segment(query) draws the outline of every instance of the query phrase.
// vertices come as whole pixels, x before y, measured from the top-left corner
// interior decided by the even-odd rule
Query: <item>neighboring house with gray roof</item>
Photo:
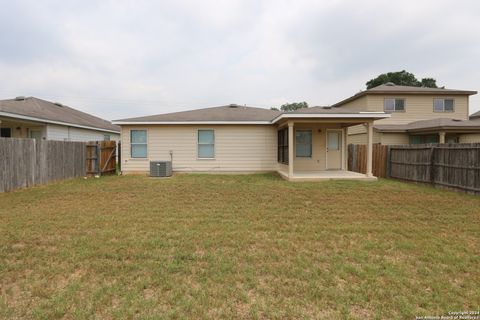
[[[32,138],[50,140],[73,141],[90,141],[113,140],[119,140],[120,128],[108,121],[80,111],[59,103],[55,103],[33,97],[18,97],[14,99],[4,100],[0,100],[0,125],[1,137]]]
[[[371,138],[373,134],[373,121],[390,117],[383,112],[369,112],[365,110],[345,110],[337,108],[315,107],[288,113],[260,108],[232,104],[224,106],[149,116],[117,120],[112,122],[121,126],[122,146],[122,158],[121,169],[123,174],[140,173],[149,173],[150,161],[171,160],[174,172],[256,172],[277,171],[285,178],[291,180],[342,179],[372,179],[372,139],[368,145],[367,174],[347,172],[347,154],[346,135],[348,127],[361,124],[367,124]]]
[[[476,120],[480,119],[480,111],[478,111],[474,113],[469,116],[469,119],[472,120]]]
[[[396,144],[441,143],[457,143],[480,142],[480,130],[478,121],[469,120],[469,96],[478,93],[475,91],[438,88],[399,86],[392,83],[388,83],[356,94],[331,106],[340,110],[355,110],[384,111],[392,117],[375,121],[373,138],[374,142],[387,145]],[[353,126],[348,129],[348,143],[359,144],[365,144],[367,139],[366,128],[362,126]]]

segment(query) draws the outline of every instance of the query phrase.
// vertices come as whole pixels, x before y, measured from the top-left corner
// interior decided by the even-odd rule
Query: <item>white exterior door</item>
[[[343,135],[343,130],[327,130],[326,139],[326,170],[338,170],[342,169],[342,153],[343,145],[342,147]]]

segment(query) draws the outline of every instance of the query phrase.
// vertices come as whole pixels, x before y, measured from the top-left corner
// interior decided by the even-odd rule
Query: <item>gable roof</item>
[[[186,122],[205,121],[270,121],[281,113],[280,111],[272,110],[261,108],[242,106],[234,104],[230,104],[230,105],[193,110],[148,116],[114,120],[114,123],[129,122],[175,122],[182,121]]]
[[[282,119],[291,118],[332,118],[339,117],[344,118],[348,117],[365,118],[385,118],[391,116],[381,112],[358,112],[336,108],[326,107],[315,107],[300,109],[290,112],[283,112],[261,108],[242,106],[233,104],[224,106],[205,108],[201,109],[171,113],[148,116],[114,120],[113,123],[121,125],[130,124],[192,124],[197,123],[220,124],[272,124]]]
[[[435,118],[437,119],[421,120],[412,122],[407,124],[397,125],[374,125],[374,129],[380,132],[411,132],[431,130],[449,129],[464,130],[480,130],[480,120],[459,120],[448,118]]]
[[[360,92],[350,97],[343,100],[332,105],[332,107],[339,107],[346,103],[357,99],[368,94],[407,94],[428,95],[432,94],[443,95],[472,95],[477,94],[477,91],[461,90],[454,89],[436,88],[419,87],[409,86],[404,86],[396,85],[392,83],[383,84],[373,88],[366,90]]]
[[[4,100],[0,100],[0,114],[7,117],[18,118],[35,121],[58,124],[95,130],[119,133],[121,128],[108,121],[83,112],[64,105],[32,97],[22,98]]]

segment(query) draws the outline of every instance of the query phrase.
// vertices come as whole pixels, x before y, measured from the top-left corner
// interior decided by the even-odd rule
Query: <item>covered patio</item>
[[[373,176],[368,176],[365,174],[344,170],[334,170],[312,171],[298,171],[294,172],[292,177],[289,177],[288,172],[280,170],[277,172],[285,179],[291,181],[310,181],[333,180],[358,180],[375,181],[378,179]]]
[[[365,180],[369,181],[376,180],[372,173],[373,129],[374,120],[388,117],[390,116],[382,112],[341,112],[336,109],[328,108],[311,108],[281,115],[273,122],[277,124],[278,134],[278,151],[277,155],[278,173],[285,179],[291,181],[349,180]],[[348,157],[348,150],[346,140],[348,127],[356,125],[365,125],[367,129],[367,170],[366,174],[348,171],[347,165]]]

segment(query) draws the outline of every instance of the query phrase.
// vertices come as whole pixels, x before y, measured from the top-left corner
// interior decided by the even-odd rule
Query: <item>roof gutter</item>
[[[256,125],[273,124],[269,121],[125,121],[120,120],[116,121],[112,121],[113,124],[120,125],[159,125],[157,124],[166,125],[211,125],[234,124],[249,124]]]
[[[111,130],[107,129],[82,125],[65,122],[49,120],[45,119],[27,116],[11,113],[0,111],[0,116],[3,116],[16,119],[28,120],[38,122],[61,125],[66,126],[99,131],[120,134],[120,131]]]
[[[285,113],[278,116],[271,121],[195,121],[121,121],[123,120],[112,121],[113,124],[120,125],[250,125],[270,125],[275,123],[282,119],[298,118],[321,119],[350,118],[367,119],[378,119],[389,118],[390,115],[383,112],[361,112],[363,113],[347,114],[319,114]]]

